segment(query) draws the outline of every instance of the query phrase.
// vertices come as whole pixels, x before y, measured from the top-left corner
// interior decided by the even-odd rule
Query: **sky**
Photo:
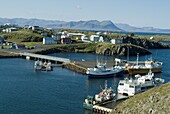
[[[153,27],[166,29],[170,29],[170,17],[169,13],[170,9],[169,4],[170,6],[170,0],[0,0],[0,17],[3,18],[34,18],[50,20],[72,21],[89,20],[97,20],[101,21],[106,20],[110,20],[114,23],[123,23],[138,27]]]

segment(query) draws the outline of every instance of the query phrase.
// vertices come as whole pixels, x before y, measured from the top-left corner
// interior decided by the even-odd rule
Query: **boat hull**
[[[99,73],[101,74],[97,73],[93,73],[92,75],[92,73],[87,75],[89,76],[87,77],[92,78],[107,78],[121,75],[123,74],[123,70],[119,72],[114,73],[116,72],[110,73]]]
[[[162,68],[156,68],[148,69],[150,68],[143,69],[139,69],[127,68],[128,73],[133,75],[138,74],[147,74],[150,70],[154,73],[158,73],[162,71]]]
[[[90,104],[83,103],[83,107],[84,109],[93,110],[93,106],[94,105]]]

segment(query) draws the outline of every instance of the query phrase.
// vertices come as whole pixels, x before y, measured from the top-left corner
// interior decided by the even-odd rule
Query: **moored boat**
[[[127,96],[132,96],[136,94],[147,90],[154,87],[159,85],[163,83],[164,81],[164,79],[160,78],[154,78],[154,74],[151,72],[150,72],[146,75],[142,75],[144,76],[138,75],[140,74],[135,75],[135,79],[129,78],[131,79],[125,78],[124,80],[120,80],[118,86],[118,93],[120,94],[129,95]]]
[[[52,71],[53,69],[52,65],[50,61],[48,62],[45,61],[43,64],[43,66],[42,70],[45,71]]]
[[[112,77],[118,75],[120,75],[124,70],[125,69],[121,67],[116,65],[117,66],[114,66],[110,68],[109,69],[106,65],[106,63],[104,64],[100,63],[96,63],[98,64],[94,67],[96,68],[88,68],[86,74],[89,76],[87,77],[94,78],[101,78]]]
[[[37,60],[36,62],[35,60],[34,66],[34,70],[42,70],[43,65],[42,61]]]
[[[97,103],[101,103],[109,100],[112,100],[115,96],[116,95],[114,91],[111,87],[109,89],[107,86],[107,81],[105,81],[105,89],[103,89],[100,93],[95,95],[95,100]]]
[[[103,89],[100,93],[93,96],[87,96],[84,103],[83,102],[83,107],[87,109],[93,109],[93,107],[94,105],[103,103],[110,100],[114,99],[114,98],[116,95],[114,91],[111,87],[109,89],[107,86],[107,81],[105,81],[105,89]]]
[[[139,63],[138,59],[139,55],[137,55],[137,60],[135,64],[131,65],[127,65],[126,69],[128,72],[128,73],[133,75],[138,74],[147,74],[149,71],[151,69],[153,73],[157,73],[162,71],[162,64],[164,63],[157,61],[153,61],[152,59],[150,60],[145,61],[143,64],[139,64]]]

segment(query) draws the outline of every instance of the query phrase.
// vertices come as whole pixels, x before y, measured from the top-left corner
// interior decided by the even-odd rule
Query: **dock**
[[[59,57],[55,57],[51,56],[43,55],[31,53],[29,53],[23,52],[25,53],[20,53],[18,54],[22,57],[25,57],[27,59],[38,59],[45,60],[58,63],[70,63],[70,59],[63,58]]]
[[[130,97],[118,94],[116,98],[114,100],[108,101],[98,105],[94,105],[93,108],[93,112],[100,114],[110,114],[108,113],[112,112],[113,109],[116,108],[117,105],[121,103],[125,100],[129,98]]]

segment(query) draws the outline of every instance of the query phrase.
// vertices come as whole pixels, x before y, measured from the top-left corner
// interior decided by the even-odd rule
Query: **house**
[[[98,42],[100,37],[97,35],[91,35],[90,37],[90,41],[94,42]]]
[[[54,38],[50,37],[46,37],[44,38],[43,39],[43,44],[45,45],[56,44],[56,41],[55,43]]]
[[[110,39],[107,37],[100,36],[99,41],[100,42],[110,42]]]
[[[123,39],[121,38],[114,38],[116,39],[111,39],[111,43],[114,44],[122,44],[123,43]]]
[[[62,34],[63,33],[59,32],[57,33],[56,34],[56,41],[60,41],[61,39]]]
[[[8,33],[19,30],[16,28],[12,28],[14,27],[10,28],[6,28],[5,31],[6,32]]]
[[[36,26],[32,26],[31,29],[34,30],[43,30],[43,27]]]
[[[40,34],[43,35],[41,36],[47,37],[48,33],[47,35],[47,32],[44,32]]]
[[[152,36],[151,35],[150,40],[154,40],[154,37]]]
[[[101,32],[96,32],[96,35],[101,35],[103,33]]]
[[[84,42],[91,43],[91,42],[87,36],[86,35],[82,35],[84,36],[81,36],[81,40]]]
[[[25,49],[27,47],[23,44],[14,44],[10,47],[13,49]]]
[[[68,35],[62,35],[61,38],[61,43],[64,44],[71,44],[72,40],[71,39]]]
[[[82,35],[84,36],[81,36],[81,40],[84,41],[85,40],[89,40],[87,36],[86,35]]]

